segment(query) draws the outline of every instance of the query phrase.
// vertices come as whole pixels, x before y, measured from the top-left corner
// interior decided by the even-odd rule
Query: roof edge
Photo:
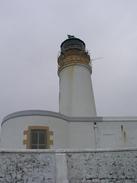
[[[26,116],[47,116],[54,117],[65,120],[71,122],[83,122],[83,121],[87,122],[102,121],[102,117],[69,117],[57,112],[50,111],[44,110],[26,110],[22,111],[18,111],[10,114],[4,117],[2,121],[1,126],[7,121],[14,118]]]
[[[58,118],[69,122],[126,122],[128,121],[137,122],[137,116],[122,116],[124,117],[120,116],[114,117],[109,116],[107,117],[104,116],[100,117],[101,116],[95,117],[97,116],[93,117],[72,117],[64,115],[58,112],[43,110],[25,110],[23,111],[18,111],[10,114],[4,117],[2,121],[1,126],[6,122],[11,119],[19,117],[28,116],[46,116]]]

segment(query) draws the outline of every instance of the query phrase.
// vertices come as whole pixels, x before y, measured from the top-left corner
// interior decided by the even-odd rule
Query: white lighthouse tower
[[[68,40],[67,38],[61,45],[61,52],[59,58],[58,56],[58,61],[59,89],[59,112],[65,115],[73,117],[94,117],[96,116],[96,112],[95,103],[92,85],[91,76],[92,70],[90,57],[85,47],[85,43],[81,40],[73,36],[68,36]]]

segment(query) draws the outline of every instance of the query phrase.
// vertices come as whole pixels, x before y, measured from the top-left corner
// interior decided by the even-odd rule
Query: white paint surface
[[[57,153],[56,156],[56,183],[68,183],[67,167],[66,156],[65,152],[64,154],[62,153]]]
[[[95,105],[94,96],[92,87],[91,74],[89,70],[86,66],[87,65],[78,64],[76,65],[72,65],[64,68],[59,74],[60,81],[59,86],[60,91],[59,96],[59,109],[60,113],[61,113],[68,116],[90,117],[96,116],[96,112]]]
[[[7,149],[22,149],[26,148],[26,145],[23,145],[23,139],[25,138],[23,132],[28,129],[29,126],[48,126],[50,131],[53,131],[53,146],[50,147],[53,148],[67,148],[68,140],[68,130],[67,125],[69,124],[65,121],[61,119],[56,118],[47,116],[21,116],[23,117],[19,117],[11,119],[5,122],[2,126],[1,143],[1,147]]]
[[[130,148],[137,148],[137,118],[98,118],[99,117],[93,118],[70,118],[56,113],[56,116],[53,112],[51,112],[46,114],[52,114],[52,116],[44,115],[46,116],[35,115],[30,115],[11,118],[7,119],[2,125],[1,142],[1,148],[8,149],[24,149],[27,147],[22,143],[25,138],[23,132],[28,129],[28,126],[48,126],[50,131],[53,131],[53,146],[51,146],[51,149],[85,149],[89,148],[94,149],[107,149]]]

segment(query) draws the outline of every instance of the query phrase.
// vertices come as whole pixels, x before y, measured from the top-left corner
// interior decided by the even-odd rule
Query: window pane
[[[46,149],[46,145],[45,144],[43,145],[39,145],[39,149]]]
[[[47,147],[47,133],[45,132],[48,132],[44,129],[45,130],[41,129],[32,129],[30,133],[30,148],[33,149],[46,149]]]
[[[33,144],[37,144],[38,142],[38,134],[36,130],[32,130],[31,133],[31,143]]]
[[[37,145],[31,145],[31,149],[38,149]]]
[[[45,130],[41,130],[40,132],[39,130],[39,144],[45,144],[46,142],[46,132],[45,134],[46,131]]]

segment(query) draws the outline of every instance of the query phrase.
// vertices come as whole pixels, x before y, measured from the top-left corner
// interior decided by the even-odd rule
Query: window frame
[[[28,138],[27,149],[32,149],[31,136],[32,129],[33,130],[41,130],[45,131],[46,137],[46,145],[45,143],[46,148],[43,149],[49,149],[50,147],[50,140],[49,127],[45,126],[29,126],[28,129]],[[40,149],[39,147],[38,149]]]
[[[30,143],[31,149],[47,149],[47,130],[43,129],[31,129],[30,136]]]

